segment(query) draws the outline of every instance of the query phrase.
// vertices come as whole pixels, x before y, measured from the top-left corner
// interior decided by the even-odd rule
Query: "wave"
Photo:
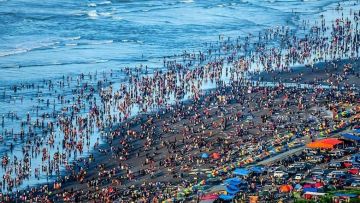
[[[111,60],[103,59],[91,59],[93,60],[83,61],[72,61],[64,62],[58,61],[50,63],[36,64],[32,64],[22,65],[16,64],[4,66],[0,66],[0,69],[4,69],[23,68],[39,67],[52,66],[56,66],[75,65],[79,65],[96,64],[105,63],[110,61]]]
[[[97,4],[100,5],[105,5],[112,4],[112,2],[110,1],[104,1]]]
[[[61,42],[50,42],[48,43],[41,43],[37,45],[31,46],[33,47],[28,47],[16,48],[11,50],[7,50],[0,52],[0,57],[2,57],[14,55],[20,54],[36,50],[42,50],[46,49],[53,48],[53,46],[58,44]]]
[[[87,12],[88,17],[93,18],[97,18],[98,16],[98,14],[96,10],[92,10]]]
[[[86,43],[82,43],[85,45],[97,45],[110,44],[114,42],[113,40],[100,40],[98,41],[90,41]]]
[[[110,12],[100,12],[99,15],[102,16],[107,17],[111,17],[112,15],[112,13]]]
[[[183,3],[193,3],[195,1],[193,0],[183,0],[179,2]]]
[[[96,7],[98,5],[95,3],[88,3],[88,7]]]
[[[39,42],[35,44],[27,46],[21,47],[16,48],[8,50],[0,51],[0,57],[3,57],[15,55],[26,53],[32,51],[40,50],[44,50],[56,48],[57,44],[58,45],[64,44],[67,45],[76,44],[74,43],[68,43],[68,41],[73,41],[81,39],[81,37],[80,36],[76,36],[74,37],[70,37],[62,39],[64,40],[59,40],[48,42]]]

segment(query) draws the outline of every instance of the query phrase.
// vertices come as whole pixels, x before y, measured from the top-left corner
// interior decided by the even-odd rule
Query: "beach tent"
[[[358,136],[356,136],[352,134],[348,133],[344,133],[343,135],[342,133],[342,137],[345,139],[351,140],[359,142],[360,141],[360,137]]]
[[[201,158],[205,159],[209,158],[209,155],[206,153],[202,153]]]
[[[244,168],[236,168],[233,173],[234,175],[243,176],[248,176],[250,173],[250,171]]]
[[[317,188],[304,188],[303,191],[303,192],[307,193],[305,192],[317,192],[318,191]]]
[[[359,196],[356,194],[351,194],[339,193],[335,193],[334,196],[342,197],[355,198]]]
[[[326,195],[326,193],[312,192],[307,192],[303,195],[317,196],[322,196]]]
[[[219,197],[221,200],[230,201],[234,199],[235,195],[229,195],[221,194]]]
[[[226,187],[226,191],[227,193],[232,195],[238,193],[239,191],[238,187],[237,187],[233,185],[229,185]]]
[[[335,138],[325,138],[327,139],[318,140],[310,143],[306,145],[309,148],[327,149],[334,149],[335,146],[344,142],[340,140]]]
[[[291,191],[293,188],[291,185],[281,185],[279,189],[279,191],[283,193],[287,193]]]
[[[236,178],[230,178],[225,180],[224,182],[225,184],[234,185],[238,185],[245,182],[245,181],[239,178],[235,177]]]

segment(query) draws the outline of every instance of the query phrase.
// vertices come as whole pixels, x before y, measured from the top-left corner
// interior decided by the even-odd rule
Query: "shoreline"
[[[95,174],[97,170],[95,166],[101,163],[107,162],[109,158],[109,156],[111,157],[111,155],[105,155],[100,153],[98,150],[95,154],[94,152],[95,162],[88,168],[93,168],[89,172],[91,178],[91,174]],[[62,189],[59,191],[53,191],[54,195],[59,194],[70,189],[71,188],[75,188],[79,189],[83,188],[83,186],[79,187],[75,185],[78,185],[78,182],[74,181],[75,182],[69,182],[63,185]],[[126,122],[127,123],[133,123],[135,119],[136,122],[137,121],[145,118],[148,116],[153,117],[158,113],[154,112],[153,113],[144,115],[137,116]],[[187,100],[183,103],[186,103],[185,106],[193,105],[191,100]],[[102,149],[106,148],[110,148],[108,144],[103,144],[105,145],[101,145],[98,147]],[[161,120],[167,120],[165,119],[169,116],[168,114],[170,113],[166,113],[161,115],[166,117],[165,118],[161,118]],[[285,74],[285,72],[278,74],[281,76],[288,77],[286,72]],[[299,72],[308,73],[309,73],[309,71],[299,70]],[[211,92],[210,93],[215,91],[215,89],[210,89],[212,90],[207,90],[207,92]],[[116,142],[120,139],[119,137],[115,139],[112,141]],[[271,159],[273,156],[270,156],[263,160],[262,161],[266,160],[267,159]],[[139,123],[134,124],[138,127],[139,127],[140,123]],[[104,161],[104,157],[107,157],[108,159]],[[274,156],[276,156],[281,155],[279,154],[275,154]],[[205,95],[209,96],[212,94],[207,94]],[[103,161],[99,162],[98,161],[99,159]],[[199,100],[202,101],[204,100]],[[291,150],[293,149],[288,149]],[[131,185],[126,185],[129,186]]]

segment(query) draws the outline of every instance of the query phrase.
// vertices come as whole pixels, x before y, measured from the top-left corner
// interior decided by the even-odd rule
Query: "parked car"
[[[352,188],[353,187],[360,187],[360,180],[358,179],[354,181],[351,183]]]
[[[347,172],[350,174],[355,175],[359,175],[359,171],[360,173],[359,168],[351,168],[350,170],[349,168]]]
[[[344,150],[345,154],[348,154],[346,155],[356,153],[358,151],[356,147],[346,147]]]
[[[340,162],[330,162],[328,165],[329,168],[333,168],[337,169],[342,168],[342,163]]]
[[[309,162],[314,163],[322,163],[324,160],[324,156],[320,155],[318,156],[313,156],[309,161]]]
[[[284,178],[288,176],[288,173],[287,173],[283,171],[275,171],[273,176],[276,178]]]
[[[352,166],[352,161],[351,160],[347,160],[343,162],[342,161],[342,165],[346,168],[351,168]]]
[[[296,174],[294,179],[297,180],[301,180],[305,178],[304,174]]]
[[[339,175],[343,175],[347,174],[343,171],[334,171],[330,172],[327,176],[329,178],[333,178]]]
[[[289,170],[288,168],[287,172],[289,175],[293,175],[297,174],[298,170],[297,169],[293,167],[289,167]]]
[[[329,156],[336,157],[342,157],[344,155],[343,151],[339,150],[337,150],[329,152]]]

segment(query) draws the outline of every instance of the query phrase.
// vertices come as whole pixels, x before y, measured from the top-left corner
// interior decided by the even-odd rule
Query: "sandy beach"
[[[286,26],[278,26],[260,31],[257,36],[249,34],[244,40],[219,38],[218,42],[210,45],[206,51],[189,52],[162,58],[163,69],[151,69],[146,65],[133,68],[125,67],[120,69],[63,76],[53,80],[43,80],[38,83],[24,82],[7,85],[0,93],[0,98],[9,110],[19,105],[19,112],[9,111],[1,117],[2,166],[1,200],[5,202],[172,202],[205,202],[207,195],[213,202],[248,201],[253,195],[265,202],[269,200],[291,202],[293,198],[293,186],[300,184],[301,189],[305,184],[293,180],[304,180],[317,166],[306,162],[312,148],[310,144],[323,139],[333,142],[324,144],[326,149],[319,147],[315,153],[328,158],[321,158],[324,167],[330,161],[341,162],[340,167],[359,150],[357,144],[342,138],[342,133],[354,133],[349,137],[356,140],[359,123],[359,99],[360,78],[358,21],[360,10],[353,10],[358,4],[353,1],[351,5],[339,3],[331,12],[337,15],[326,18],[327,10],[314,22],[303,20],[304,34],[295,34]],[[299,162],[306,165],[291,175],[278,179],[271,167],[287,175],[286,168]],[[321,194],[331,192],[330,186],[343,189],[345,184],[322,179],[318,183],[329,182]],[[24,187],[24,183],[31,180],[42,182],[36,185]],[[267,191],[269,186],[274,189],[269,197],[259,194]],[[335,145],[337,150],[350,151],[345,155],[342,151],[330,156]],[[300,194],[307,198],[306,191],[300,190]],[[228,179],[235,179],[236,183],[230,184]]]

